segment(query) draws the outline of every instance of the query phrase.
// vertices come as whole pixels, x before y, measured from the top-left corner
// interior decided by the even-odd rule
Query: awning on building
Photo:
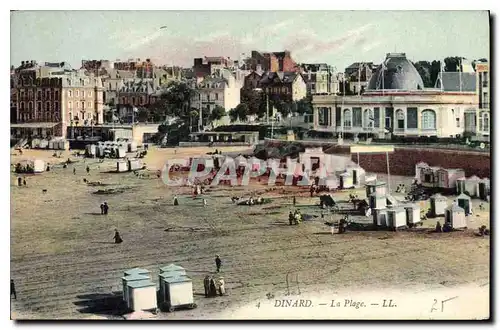
[[[37,122],[33,123],[27,123],[11,124],[11,128],[52,128],[59,124],[60,123],[50,122]]]

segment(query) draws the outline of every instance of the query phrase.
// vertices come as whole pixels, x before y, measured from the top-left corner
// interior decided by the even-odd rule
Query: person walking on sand
[[[104,205],[102,202],[100,206],[101,211],[101,215],[104,215]]]
[[[116,230],[118,229],[115,229],[115,233],[114,238],[115,244],[119,244],[123,242],[123,241],[118,231]]]
[[[179,204],[177,196],[174,196],[173,204],[174,206],[178,206]]]
[[[86,169],[87,174],[89,174],[90,170],[89,166],[87,166]]]
[[[210,294],[210,277],[208,274],[206,277],[205,275],[204,281],[205,297],[208,298]]]
[[[215,261],[216,265],[217,272],[220,272],[221,265],[222,263],[220,258],[219,255],[216,255]]]
[[[210,297],[215,297],[217,294],[217,290],[215,282],[216,281],[212,278],[210,278]]]
[[[27,179],[23,178],[23,185],[26,186],[27,185],[26,180]]]
[[[18,177],[18,186],[22,186],[22,178],[20,177]]]
[[[108,202],[104,202],[103,207],[104,214],[107,215],[108,213],[109,207],[107,203]]]
[[[76,168],[73,168],[73,174],[76,175]]]
[[[220,277],[217,284],[218,284],[219,294],[221,296],[223,296],[225,293],[225,285],[224,278],[222,277]]]
[[[17,296],[16,292],[15,285],[14,281],[11,278],[10,285],[10,296],[14,295],[14,299],[17,300]]]
[[[296,198],[297,197],[293,196],[293,205],[295,208],[296,204]]]

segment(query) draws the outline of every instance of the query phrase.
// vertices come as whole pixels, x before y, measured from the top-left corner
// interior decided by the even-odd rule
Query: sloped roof
[[[143,93],[152,94],[157,91],[154,89],[153,82],[152,80],[140,79],[132,79],[134,80],[130,80],[126,81],[120,89],[120,93]]]
[[[278,72],[267,72],[262,75],[262,79],[260,81],[261,84],[278,84],[291,83],[294,81],[298,74],[295,72],[285,72],[282,71]]]
[[[225,88],[228,84],[227,80],[223,78],[219,77],[207,76],[209,77],[204,78],[202,82],[199,85],[199,87],[204,88]],[[216,85],[216,87],[212,87],[215,85]]]
[[[441,72],[438,76],[435,87],[438,88],[443,88],[444,91],[457,92],[461,91],[466,92],[476,92],[476,72]]]
[[[454,203],[452,204],[445,209],[453,212],[459,212],[463,213],[466,211],[458,205]]]

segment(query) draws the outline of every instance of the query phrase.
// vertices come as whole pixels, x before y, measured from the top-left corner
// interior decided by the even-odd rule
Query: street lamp
[[[268,126],[269,124],[270,117],[269,112],[269,95],[266,91],[265,96],[266,94],[266,120]],[[273,137],[274,128],[273,121],[271,121],[271,140]],[[265,91],[261,88],[255,88],[253,90],[258,92],[260,93]]]

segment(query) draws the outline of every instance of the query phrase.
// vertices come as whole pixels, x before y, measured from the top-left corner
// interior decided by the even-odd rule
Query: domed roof
[[[376,72],[370,80],[368,85],[367,90],[385,90],[390,89],[411,91],[412,90],[422,90],[424,86],[423,80],[418,72],[411,62],[405,57],[407,56],[403,53],[394,54],[388,53],[386,59],[383,64],[378,67]],[[385,64],[385,70],[382,69]]]

